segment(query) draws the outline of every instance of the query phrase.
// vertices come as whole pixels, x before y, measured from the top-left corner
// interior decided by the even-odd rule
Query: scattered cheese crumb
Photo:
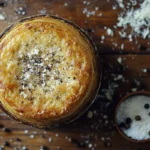
[[[123,79],[123,75],[119,75],[121,74],[117,75],[114,79],[114,81],[117,81]]]
[[[2,14],[0,14],[0,20],[5,20],[5,16]]]
[[[107,28],[107,34],[111,36],[115,35],[114,34],[113,30],[109,28]]]
[[[30,135],[30,138],[34,138],[35,136],[34,135]]]
[[[65,1],[64,6],[68,6],[68,3],[66,2]]]
[[[122,62],[122,58],[120,57],[118,57],[117,60],[120,65]]]
[[[50,142],[52,142],[52,138],[50,136],[48,140]]]
[[[101,39],[104,40],[105,38],[104,34],[103,36],[102,34]]]
[[[24,130],[24,134],[25,132],[27,135],[28,131],[29,130]]]
[[[149,72],[148,71],[148,69],[146,68],[142,68],[141,71],[145,73]]]
[[[137,88],[132,88],[131,91],[133,92],[137,91]]]

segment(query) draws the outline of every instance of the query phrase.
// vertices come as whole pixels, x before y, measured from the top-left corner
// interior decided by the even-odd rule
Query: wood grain
[[[130,43],[128,39],[121,39],[118,34],[118,30],[114,30],[114,36],[112,37],[108,36],[104,27],[107,26],[112,29],[116,23],[118,14],[121,12],[121,9],[112,10],[112,6],[117,4],[115,0],[111,0],[108,4],[106,0],[89,0],[90,4],[88,5],[83,4],[83,0],[13,0],[9,0],[6,7],[0,7],[0,12],[6,16],[6,20],[0,21],[0,32],[11,23],[18,19],[28,16],[43,13],[60,16],[72,21],[82,27],[93,40],[96,44],[100,52],[103,68],[103,77],[101,89],[95,102],[91,108],[80,118],[74,122],[66,126],[51,129],[46,131],[34,128],[18,123],[10,118],[2,112],[0,113],[0,146],[7,145],[4,141],[8,141],[10,145],[5,147],[6,150],[16,149],[20,150],[26,147],[28,150],[38,150],[41,146],[45,146],[49,149],[58,150],[56,149],[71,150],[85,149],[106,150],[141,150],[139,149],[149,150],[150,143],[139,144],[130,142],[122,138],[116,131],[114,123],[114,110],[119,100],[126,94],[136,89],[150,91],[150,71],[150,59],[148,43],[149,39],[144,40],[139,38]],[[88,17],[83,12],[85,8],[92,12],[96,7],[100,8],[96,12],[96,14]],[[23,7],[26,11],[26,15],[15,14],[19,7]],[[111,100],[106,97],[106,92],[110,90],[110,84],[112,89]],[[88,118],[88,112],[92,111],[93,115],[93,118]],[[4,128],[9,128],[12,132],[4,132]],[[104,43],[101,43],[101,36],[105,36]],[[125,44],[124,50],[121,50],[121,44]],[[142,72],[145,67],[148,71],[146,73]],[[122,79],[117,79],[118,75],[122,75]],[[117,61],[119,59],[123,60],[121,64]],[[105,114],[109,119],[103,119]],[[98,15],[102,13],[102,17]],[[117,46],[113,45],[117,42]],[[137,44],[134,43],[138,40]]]
[[[73,0],[69,1],[63,0],[29,0],[11,0],[9,1],[8,2],[7,7],[5,7],[1,8],[1,12],[5,15],[6,15],[6,19],[5,21],[1,21],[0,31],[2,31],[9,23],[13,23],[16,20],[24,17],[33,15],[38,14],[42,12],[44,12],[48,14],[55,15],[66,18],[67,19],[77,24],[86,31],[88,30],[86,29],[92,29],[92,32],[88,33],[89,35],[93,40],[96,44],[101,54],[102,53],[148,53],[150,52],[148,44],[149,40],[150,39],[142,39],[140,38],[134,39],[131,43],[127,38],[123,39],[119,36],[118,31],[122,29],[121,28],[117,29],[113,29],[114,25],[116,25],[117,21],[117,16],[123,11],[119,8],[115,10],[111,9],[113,5],[117,5],[116,0],[112,0],[108,3],[107,1],[101,0],[89,0],[90,4],[88,5],[83,4],[84,0],[76,0],[78,1]],[[16,14],[16,10],[21,6],[26,10],[26,15],[20,15]],[[107,35],[106,31],[104,28],[105,26],[111,28],[114,32],[114,36],[112,37]],[[92,15],[88,17],[87,16],[87,15],[83,13],[84,9],[86,9],[91,12],[94,11],[96,15]],[[103,36],[104,34],[105,38],[104,43],[101,43],[101,36]],[[124,44],[124,48],[123,52],[121,49],[121,45]],[[95,12],[95,8],[99,8]],[[103,14],[100,17],[99,14]],[[64,5],[67,4],[67,6]],[[116,45],[117,42],[117,47]]]

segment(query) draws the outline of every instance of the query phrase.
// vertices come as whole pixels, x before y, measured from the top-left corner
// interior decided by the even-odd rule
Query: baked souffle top
[[[70,24],[62,20],[46,16],[32,18],[16,24],[1,37],[0,44],[0,101],[3,108],[11,115],[21,121],[29,123],[38,127],[45,127],[64,119],[70,116],[78,110],[81,106],[89,101],[93,97],[92,91],[96,90],[97,78],[96,61],[92,46],[85,36]]]

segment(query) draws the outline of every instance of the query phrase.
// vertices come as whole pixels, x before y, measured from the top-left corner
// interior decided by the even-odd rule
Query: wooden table
[[[37,129],[18,123],[7,116],[2,111],[0,114],[0,149],[4,146],[6,150],[14,149],[19,150],[23,149],[36,150],[49,149],[58,150],[56,149],[71,150],[85,149],[102,150],[149,150],[150,143],[139,144],[130,142],[121,137],[116,131],[114,123],[114,111],[117,103],[124,95],[136,89],[150,91],[150,77],[149,79],[150,60],[148,43],[149,39],[144,39],[140,38],[134,39],[132,43],[127,39],[122,39],[118,33],[118,29],[114,29],[113,27],[116,23],[118,14],[122,11],[119,7],[113,11],[112,7],[117,5],[115,0],[92,0],[49,0],[6,0],[6,6],[2,5],[4,0],[0,0],[0,12],[5,16],[6,20],[0,20],[0,29],[1,31],[8,25],[17,19],[40,13],[46,13],[63,17],[77,24],[84,29],[96,44],[100,53],[103,67],[103,76],[101,88],[98,98],[88,112],[76,121],[67,126],[47,131]],[[106,26],[114,30],[114,37],[107,35],[105,27]],[[25,15],[18,14],[23,11],[20,7],[26,12]],[[108,90],[111,97],[105,96]],[[91,12],[89,16],[86,12],[86,9]],[[122,44],[124,44],[124,50],[120,49]],[[146,67],[147,72],[142,71]],[[120,75],[124,76],[119,79]],[[121,60],[121,65],[119,62]]]

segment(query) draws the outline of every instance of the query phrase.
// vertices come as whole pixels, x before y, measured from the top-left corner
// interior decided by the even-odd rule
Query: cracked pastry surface
[[[93,48],[88,40],[76,29],[71,25],[61,20],[46,16],[42,17],[36,17],[16,24],[7,32],[1,37],[0,44],[0,101],[2,106],[8,114],[19,120],[41,128],[50,126],[74,115],[80,113],[81,108],[92,99],[96,90],[98,77],[96,67],[96,57],[93,51]]]

